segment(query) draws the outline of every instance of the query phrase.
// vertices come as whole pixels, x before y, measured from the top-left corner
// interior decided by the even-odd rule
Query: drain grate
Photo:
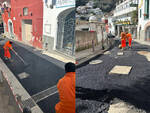
[[[33,99],[36,103],[48,97],[57,93],[58,93],[56,84],[55,86],[54,86],[43,91],[39,93],[32,96]]]

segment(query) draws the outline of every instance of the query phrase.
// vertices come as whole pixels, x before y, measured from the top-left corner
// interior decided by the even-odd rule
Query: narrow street
[[[113,48],[113,49],[105,53],[95,60],[101,60],[102,62],[98,64],[87,64],[84,66],[77,69],[76,74],[76,113],[107,113],[110,106],[113,102],[114,99],[119,99],[124,101],[134,106],[140,111],[136,113],[143,113],[142,110],[146,112],[146,113],[150,113],[150,89],[149,91],[150,85],[150,46],[144,45],[134,42],[133,41],[133,46],[131,50],[127,49],[122,52],[118,47]],[[132,112],[135,113],[137,112]]]
[[[12,61],[6,61],[4,58],[3,47],[2,47],[5,41],[6,40],[0,39],[0,56],[9,68],[14,74],[23,86],[27,91],[33,98],[37,103],[43,111],[45,113],[54,113],[54,108],[55,104],[59,101],[58,94],[56,86],[57,83],[60,78],[63,77],[64,73],[64,63],[55,59],[51,58],[41,54],[40,51],[28,46],[23,45],[17,42],[14,42],[13,45],[14,50],[24,59],[27,64],[28,65],[24,65],[22,61],[11,51],[12,57]]]

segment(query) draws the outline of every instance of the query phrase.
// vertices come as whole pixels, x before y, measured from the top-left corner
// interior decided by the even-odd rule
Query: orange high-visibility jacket
[[[7,41],[3,47],[5,50],[8,49],[12,49],[12,44],[11,46],[10,41]]]
[[[56,113],[75,113],[75,72],[69,72],[61,79],[60,79],[57,85],[57,87],[58,89],[60,102],[58,104],[57,103],[55,107]]]
[[[126,47],[126,35],[123,31],[121,34],[121,44],[122,48]]]
[[[11,46],[10,41],[7,41],[3,47],[4,49],[4,56],[8,58],[11,58],[11,55],[9,49],[12,49],[12,44]]]
[[[132,39],[132,36],[129,32],[128,34],[126,34],[128,41],[131,37]]]
[[[125,39],[126,41],[126,34],[123,32],[121,32],[121,39]]]
[[[131,47],[132,37],[133,36],[129,33],[128,32],[127,36],[129,43],[130,48]]]

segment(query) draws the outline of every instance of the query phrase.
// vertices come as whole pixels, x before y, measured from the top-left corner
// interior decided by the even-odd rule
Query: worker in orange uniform
[[[131,49],[132,37],[131,33],[128,33],[127,31],[126,35],[129,43],[129,46]]]
[[[123,32],[121,34],[121,45],[123,51],[126,46],[126,34],[127,33]]]
[[[65,69],[66,73],[64,77],[60,79],[57,85],[57,87],[58,89],[60,102],[56,104],[55,109],[56,113],[75,113],[75,64],[71,63],[67,63],[65,66]]]
[[[4,49],[4,57],[7,59],[11,59],[11,55],[9,50],[11,50],[9,49],[13,50],[12,46],[12,42],[11,41],[7,41],[3,47]]]

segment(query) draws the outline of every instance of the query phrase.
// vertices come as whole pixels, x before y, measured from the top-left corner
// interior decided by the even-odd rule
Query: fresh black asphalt
[[[86,66],[81,67],[76,70],[76,113],[107,113],[109,106],[111,102],[114,98],[118,98],[136,106],[137,108],[142,109],[146,111],[146,113],[150,113],[150,63],[146,58],[145,56],[141,55],[138,54],[137,51],[149,51],[150,53],[150,46],[142,45],[135,42],[133,43],[133,47],[131,50],[127,49],[124,51],[124,55],[122,56],[117,56],[117,52],[120,51],[117,46],[110,51],[111,55],[103,55],[96,59],[99,59],[103,61],[101,64],[92,65],[88,64],[84,65]],[[109,72],[115,65],[128,66],[134,66],[129,74],[130,75],[120,75],[116,74],[110,75]]]
[[[16,43],[13,43],[13,47],[16,52],[24,59],[27,64],[28,65],[24,65],[22,61],[11,51],[12,59],[13,61],[11,62],[4,59],[3,43],[4,41],[2,38],[0,41],[0,56],[6,64],[8,67],[14,74],[23,86],[28,92],[31,96],[49,88],[57,84],[58,80],[65,74],[64,70],[63,63],[57,60],[51,58],[50,60],[45,56],[39,53],[34,52],[36,53],[29,51],[30,47],[27,48],[23,47]],[[45,109],[42,110],[46,113],[54,113],[54,107],[55,105],[58,101],[58,96],[55,97],[56,93],[52,98],[50,97],[46,99],[39,103],[40,107]],[[22,73],[24,72],[30,75],[28,77],[24,79],[21,79],[17,76]],[[63,64],[62,66],[56,64]],[[49,105],[45,104],[48,103],[49,103]],[[38,54],[40,55],[37,55]],[[46,105],[48,106],[45,106]],[[50,108],[52,109],[49,109]]]

